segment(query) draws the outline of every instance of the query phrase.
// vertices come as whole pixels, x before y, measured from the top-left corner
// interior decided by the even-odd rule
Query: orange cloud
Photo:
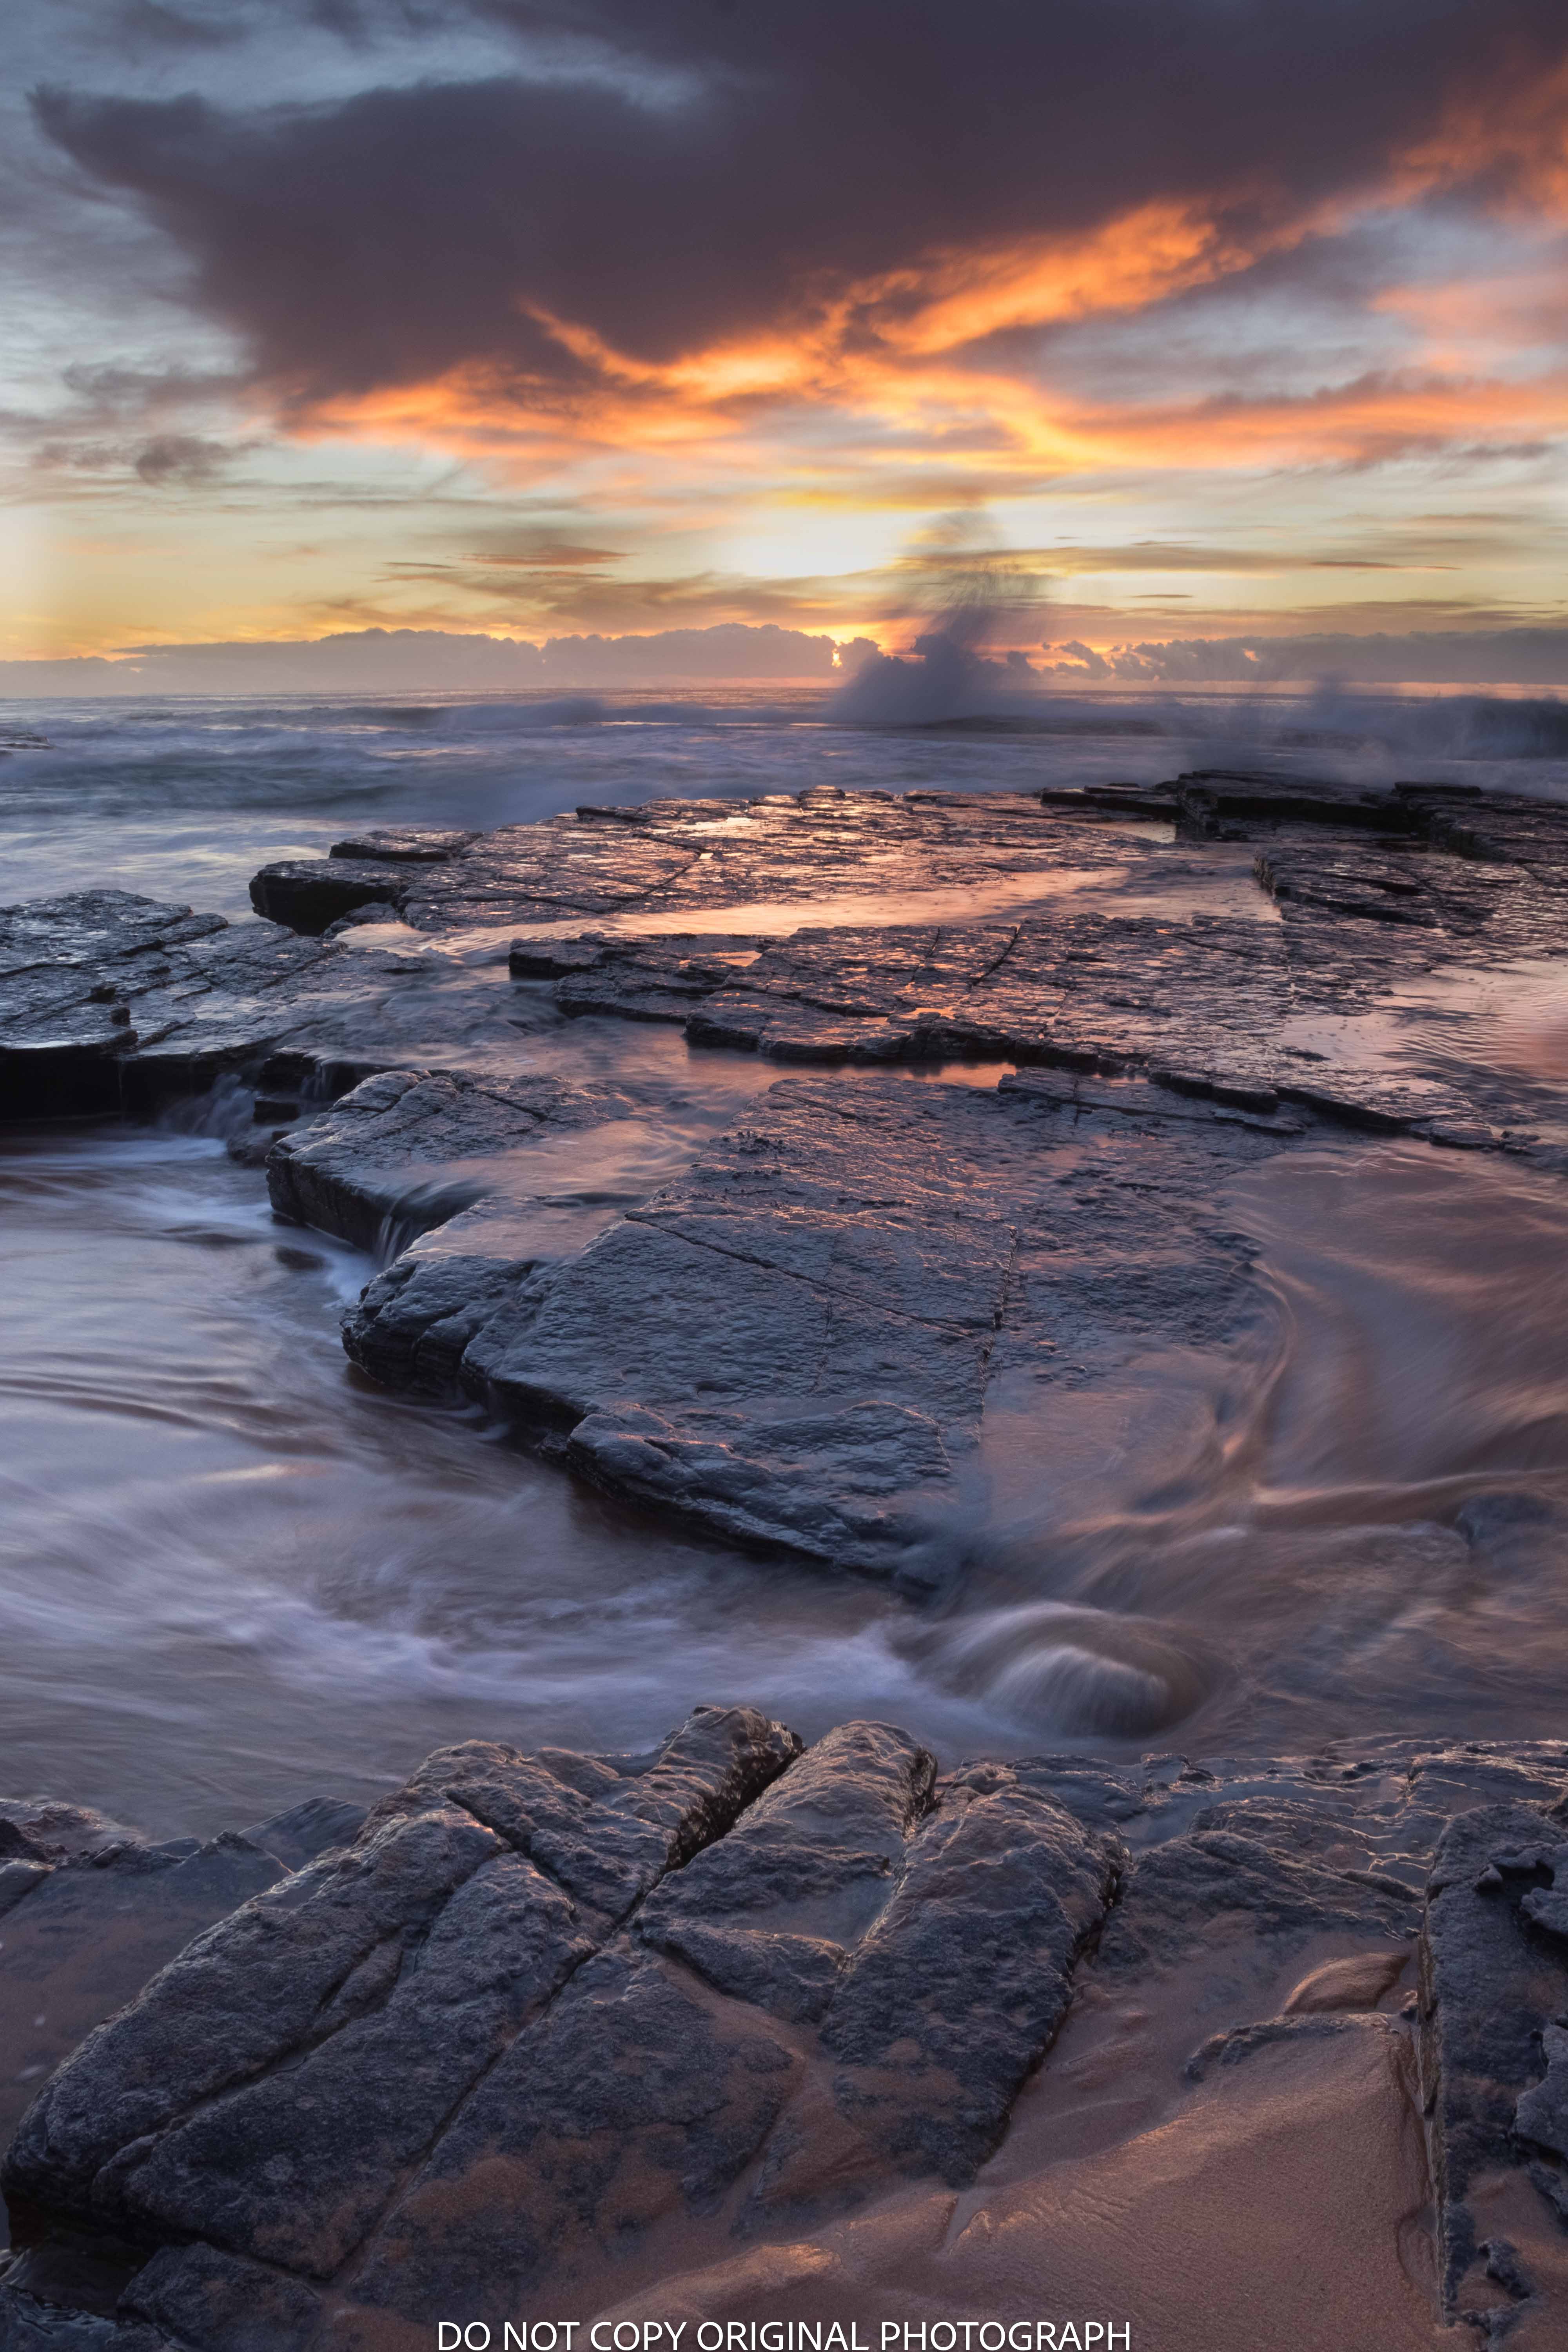
[[[1250,264],[1275,243],[1295,241],[1299,228],[1247,238],[1196,204],[1162,200],[1143,205],[1080,237],[1036,237],[989,249],[939,248],[916,269],[904,270],[852,290],[845,311],[874,329],[884,348],[909,358],[949,352],[1003,331],[1080,319],[1095,313],[1133,310],[1208,283]]]
[[[615,445],[634,415],[638,443],[654,446],[710,437],[724,423],[754,424],[756,411],[795,400],[870,414],[885,400],[923,437],[952,413],[995,408],[995,382],[968,373],[930,376],[929,365],[1002,331],[1135,310],[1221,278],[1305,233],[1300,225],[1244,235],[1196,204],[1163,201],[1143,205],[1091,232],[1070,237],[1034,237],[981,249],[935,248],[916,265],[819,294],[800,313],[767,332],[723,341],[656,363],[615,348],[595,328],[528,303],[526,314],[587,372],[582,384],[503,375],[493,367],[458,369],[429,384],[395,387],[319,408],[303,429],[431,432],[544,455],[552,445],[578,450],[584,434]]]
[[[1420,446],[1556,436],[1562,428],[1568,377],[1561,368],[1522,378],[1426,370],[1372,375],[1304,395],[1091,404],[1069,402],[1014,374],[869,352],[828,386],[795,383],[738,403],[730,390],[742,356],[731,350],[713,380],[694,362],[641,371],[635,383],[605,377],[575,394],[567,413],[531,409],[530,388],[470,372],[341,406],[311,429],[436,446],[491,464],[508,477],[592,473],[602,499],[615,487],[678,502],[701,487],[710,499],[754,492],[762,482],[784,503],[952,504],[968,475],[984,496],[1026,495],[1062,477],[1151,463],[1184,472],[1366,461]],[[752,354],[759,374],[769,354]]]
[[[1343,229],[1356,208],[1339,197],[1330,210],[1284,220],[1259,199],[1247,214],[1175,201],[1142,205],[1091,233],[973,249],[934,248],[915,266],[815,294],[797,317],[656,362],[617,349],[586,324],[529,306],[529,316],[580,366],[575,381],[522,375],[489,362],[319,408],[295,430],[438,448],[480,463],[505,482],[542,485],[589,508],[635,502],[657,534],[660,511],[678,523],[755,503],[916,511],[1041,493],[1060,480],[1156,466],[1175,474],[1364,464],[1440,446],[1528,442],[1562,432],[1564,372],[1540,366],[1552,338],[1535,331],[1558,290],[1538,239],[1513,278],[1394,289],[1370,302],[1421,331],[1421,364],[1299,394],[1086,403],[1041,383],[1001,355],[994,339],[1006,331],[1129,311],[1217,282],[1326,228]],[[1410,197],[1505,152],[1539,175],[1568,115],[1567,78],[1520,106],[1495,91],[1448,117],[1443,132],[1399,162],[1394,181]],[[1392,201],[1386,183],[1358,201],[1374,211]]]

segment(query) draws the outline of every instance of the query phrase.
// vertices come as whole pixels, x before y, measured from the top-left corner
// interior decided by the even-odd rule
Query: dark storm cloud
[[[226,47],[245,38],[245,24],[234,16],[216,17],[163,5],[162,0],[126,0],[119,14],[118,29],[132,53],[153,49],[197,50]]]
[[[518,74],[443,82],[439,33],[429,29],[429,81],[246,114],[191,97],[163,102],[50,88],[35,100],[39,123],[95,182],[132,196],[191,257],[199,305],[245,336],[261,376],[305,401],[414,382],[472,362],[569,392],[593,370],[526,314],[530,307],[586,327],[618,352],[655,366],[691,349],[781,326],[840,289],[910,267],[924,253],[1083,232],[1149,201],[1202,202],[1244,238],[1301,218],[1331,193],[1364,186],[1402,149],[1433,131],[1455,94],[1489,86],[1501,69],[1537,78],[1568,48],[1561,0],[1332,0],[1286,9],[1265,0],[811,0],[721,10],[707,0],[606,0],[539,8],[498,0],[447,14],[453,32],[479,18],[518,36]],[[365,46],[365,77],[374,79],[376,25],[435,26],[435,8],[369,9],[318,0],[313,17]],[[871,336],[916,295],[889,288],[858,324]]]

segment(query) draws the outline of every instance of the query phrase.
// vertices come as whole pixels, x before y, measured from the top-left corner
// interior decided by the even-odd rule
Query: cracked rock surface
[[[1221,1182],[1307,1130],[1305,1119],[1242,1113],[1142,1087],[1117,1090],[1041,1073],[989,1091],[881,1078],[781,1081],[679,1181],[613,1223],[578,1255],[557,1265],[462,1255],[455,1231],[437,1256],[412,1250],[371,1284],[344,1327],[349,1354],[376,1376],[413,1382],[456,1361],[456,1380],[526,1426],[563,1433],[568,1461],[596,1482],[741,1540],[871,1573],[899,1573],[977,1444],[987,1385],[995,1372],[1070,1384],[1152,1345],[1200,1344],[1237,1332],[1259,1307],[1247,1280],[1248,1247],[1203,1210]],[[447,1098],[432,1082],[380,1108],[400,1078],[362,1086],[321,1129],[278,1147],[269,1168],[275,1203],[288,1211],[307,1164],[361,1154],[340,1213],[318,1192],[314,1221],[352,1237],[383,1151],[417,1150],[413,1121],[422,1096],[439,1129]],[[527,1180],[526,1146],[497,1178],[496,1206]],[[1146,1205],[1151,1186],[1175,1197],[1152,1237]],[[466,1228],[483,1245],[482,1205]]]
[[[1357,2110],[1396,2200],[1429,2159],[1439,2213],[1433,2253],[1390,2228],[1386,2271],[1360,2280],[1395,2352],[1462,2314],[1532,2348],[1560,2340],[1568,2267],[1560,2098],[1567,1946],[1552,1906],[1568,1811],[1568,1748],[1348,1742],[1313,1758],[1243,1763],[1156,1757],[1117,1769],[1080,1755],[942,1769],[919,1744],[886,1724],[847,1723],[809,1746],[749,1707],[700,1708],[651,1755],[631,1759],[472,1743],[439,1751],[363,1820],[319,1804],[217,1846],[254,1873],[227,1885],[230,1910],[197,1933],[84,2040],[37,2096],[4,2163],[17,2252],[0,2281],[0,2341],[147,2352],[309,2352],[418,2343],[444,2315],[499,2323],[527,2310],[718,2312],[884,2311],[910,2293],[958,2197],[967,2220],[945,2309],[986,2273],[994,2230],[1036,2230],[1038,2192],[1157,2203],[1155,2153],[1201,2131],[1249,2147],[1259,2093],[1310,2137]],[[1128,2307],[1152,2327],[1205,2276],[1202,2185],[1193,2183],[1187,2268],[1161,2291],[1126,2254]],[[8,1918],[106,1869],[90,1832],[87,1851],[58,1845]],[[1297,2289],[1352,2252],[1291,2215]],[[147,1861],[141,1877],[176,1913],[180,1863]],[[104,1918],[80,1914],[76,1938],[92,1949]],[[290,1873],[260,1840],[302,1853]]]

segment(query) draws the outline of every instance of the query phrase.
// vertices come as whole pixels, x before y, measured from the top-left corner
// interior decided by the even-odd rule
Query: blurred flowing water
[[[71,1128],[13,1133],[1,1150],[0,1785],[89,1801],[159,1832],[216,1830],[317,1790],[367,1796],[445,1738],[644,1745],[700,1696],[752,1697],[812,1733],[854,1712],[898,1718],[953,1756],[1079,1744],[1265,1749],[1352,1732],[1562,1734],[1568,1675],[1568,1192],[1519,1169],[1391,1144],[1292,1155],[1247,1177],[1220,1207],[1263,1246],[1264,1299],[1256,1331],[1226,1354],[1146,1361],[1108,1388],[990,1416],[982,1473],[949,1534],[967,1570],[954,1613],[924,1618],[885,1592],[685,1540],[529,1458],[477,1412],[406,1402],[362,1383],[341,1354],[336,1318],[371,1262],[270,1219],[261,1174],[227,1158],[223,1097],[146,1129]],[[1155,781],[1205,762],[1568,793],[1568,750],[1547,705],[1065,697],[969,728],[855,724],[812,692],[648,698],[26,704],[0,710],[4,900],[107,883],[244,917],[254,867],[376,822],[497,824],[595,803],[849,787],[1025,790],[1055,781]],[[689,1056],[678,1034],[589,1022],[520,1035],[522,1066],[656,1078],[674,1109],[607,1140],[605,1159],[556,1171],[550,1202],[574,1237],[663,1180],[777,1072],[738,1056]],[[1550,964],[1468,985],[1443,1004],[1461,1043],[1557,1084],[1568,1069],[1568,997]]]

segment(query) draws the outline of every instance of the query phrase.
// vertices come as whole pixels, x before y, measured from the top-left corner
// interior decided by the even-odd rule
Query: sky
[[[1305,674],[1568,686],[1568,13],[1561,0],[10,0],[0,121],[0,245],[9,285],[0,374],[0,663],[125,656],[133,649],[358,642],[389,663],[460,637],[552,644],[647,643],[650,667],[700,667],[690,633],[727,627],[713,660],[818,675],[858,638],[897,650],[931,625],[956,566],[993,585],[997,646],[1023,649],[1043,679],[1083,683]]]

